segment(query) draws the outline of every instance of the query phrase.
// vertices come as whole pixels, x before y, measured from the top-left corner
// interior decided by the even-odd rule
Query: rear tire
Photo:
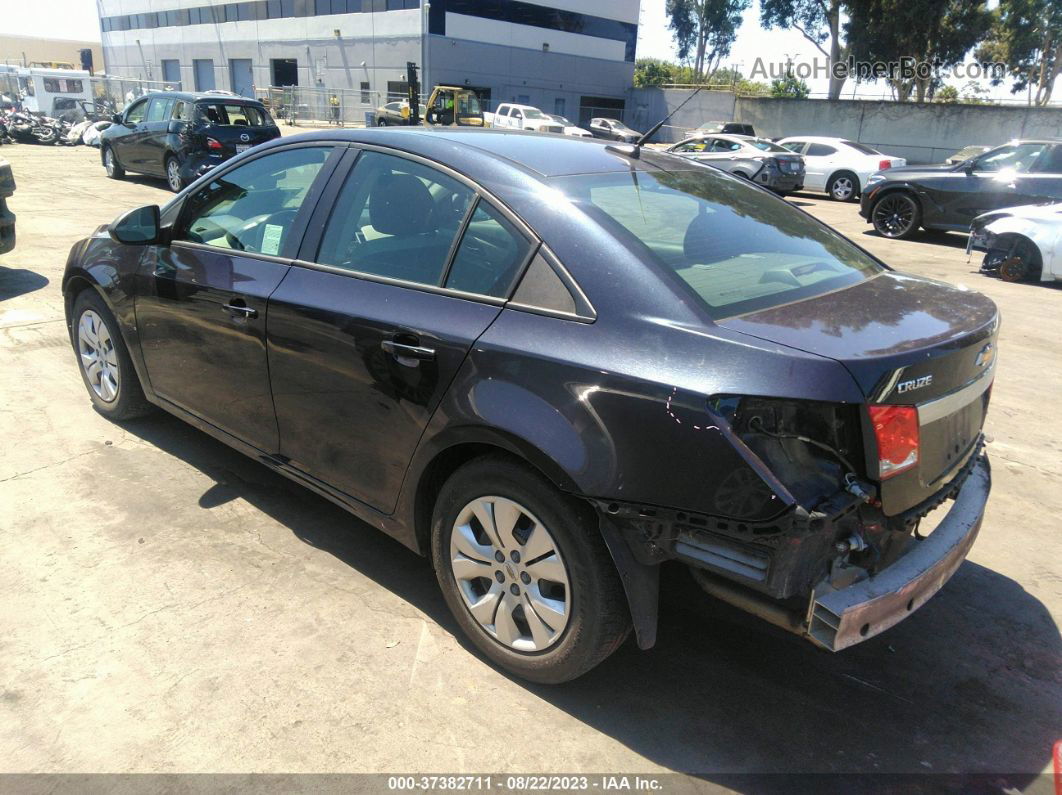
[[[165,167],[167,183],[172,192],[179,193],[186,186],[186,182],[180,172],[180,164],[175,156],[171,155],[165,159]]]
[[[595,516],[587,506],[561,493],[538,473],[506,457],[491,456],[474,460],[457,470],[441,488],[433,513],[431,538],[434,567],[445,601],[465,634],[485,656],[502,668],[522,678],[541,683],[560,683],[579,677],[604,660],[619,647],[630,632],[630,614],[620,579],[601,535]],[[485,528],[478,517],[484,517],[496,526]]]
[[[850,202],[855,200],[859,194],[859,183],[858,178],[854,173],[847,171],[841,171],[831,177],[827,186],[827,192],[832,200],[844,202]]]
[[[875,229],[881,236],[892,239],[908,239],[918,230],[921,220],[921,209],[916,199],[904,191],[896,191],[884,195],[875,203],[871,211],[871,219]]]
[[[118,162],[111,146],[105,146],[103,154],[104,164],[108,177],[114,179],[119,180],[124,178],[125,172]]]
[[[80,371],[94,408],[102,415],[114,421],[127,420],[150,413],[153,407],[146,399],[115,318],[100,295],[92,288],[87,288],[78,295],[74,303],[71,336]]]

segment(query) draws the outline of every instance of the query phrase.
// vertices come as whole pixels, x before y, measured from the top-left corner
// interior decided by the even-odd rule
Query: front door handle
[[[222,309],[228,312],[235,317],[256,318],[258,314],[257,310],[247,306],[241,301],[238,303],[234,302],[223,305]],[[238,301],[241,299],[235,299]]]
[[[382,349],[393,356],[401,364],[408,366],[416,366],[417,362],[434,360],[437,352],[433,349],[414,344],[403,343],[392,340],[384,340],[380,342]]]

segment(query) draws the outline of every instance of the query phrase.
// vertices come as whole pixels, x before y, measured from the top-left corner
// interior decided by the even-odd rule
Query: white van
[[[92,101],[93,97],[88,71],[29,67],[7,67],[5,71],[17,81],[19,97],[24,110],[53,117],[63,117],[73,120],[80,120],[85,115],[80,101]]]

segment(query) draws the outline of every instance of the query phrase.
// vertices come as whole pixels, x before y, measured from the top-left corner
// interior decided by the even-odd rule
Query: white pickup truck
[[[492,125],[496,128],[507,128],[560,134],[564,133],[564,127],[545,114],[537,108],[531,106],[502,103],[497,109],[493,115]]]

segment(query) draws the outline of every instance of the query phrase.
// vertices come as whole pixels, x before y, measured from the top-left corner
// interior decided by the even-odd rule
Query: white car
[[[986,252],[980,272],[997,276],[1005,281],[1039,280],[1043,282],[1062,281],[1062,202],[1043,205],[1026,205],[995,210],[977,216],[972,223],[967,250],[968,254],[973,250]]]
[[[869,177],[874,173],[890,168],[907,166],[906,159],[886,155],[866,145],[840,138],[809,136],[795,136],[781,139],[777,143],[786,148],[803,155],[805,164],[804,190],[824,191],[833,199],[839,201],[854,201],[863,190]]]
[[[544,114],[557,123],[563,125],[563,134],[572,136],[589,138],[593,137],[590,132],[580,127],[575,125],[565,117],[555,114]]]
[[[562,134],[564,129],[562,125],[557,123],[549,116],[533,106],[504,103],[498,107],[493,116],[492,123],[493,127]]]

